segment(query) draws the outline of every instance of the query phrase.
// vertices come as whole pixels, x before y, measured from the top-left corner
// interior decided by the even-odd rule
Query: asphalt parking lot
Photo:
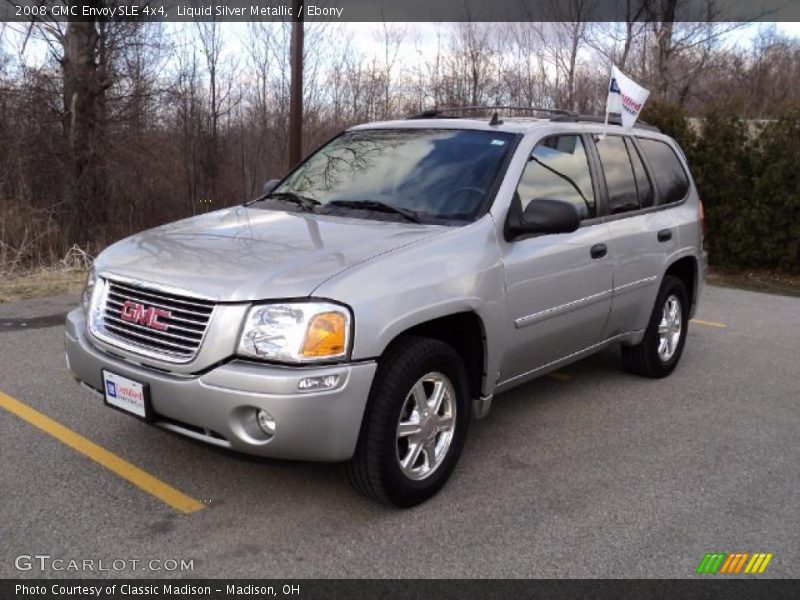
[[[103,406],[100,398],[71,381],[63,360],[63,330],[56,319],[20,325],[27,318],[56,313],[72,299],[0,305],[0,391],[203,504],[203,509],[185,514],[0,406],[0,577],[65,576],[65,572],[15,569],[15,556],[41,554],[68,560],[192,560],[193,571],[168,573],[185,577],[691,577],[707,551],[775,553],[763,577],[800,577],[800,358],[800,299],[709,287],[690,331],[682,362],[672,377],[654,382],[623,373],[616,347],[496,398],[490,417],[473,425],[463,457],[451,481],[434,500],[406,512],[377,505],[352,493],[338,466],[256,459],[213,448],[146,425]],[[126,569],[73,575],[164,576],[167,572]]]

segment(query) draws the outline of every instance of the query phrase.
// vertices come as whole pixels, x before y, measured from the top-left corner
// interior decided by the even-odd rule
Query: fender
[[[453,227],[447,232],[372,258],[326,281],[313,291],[313,295],[334,298],[353,308],[355,326],[352,356],[355,361],[378,358],[397,336],[410,329],[431,320],[463,312],[472,312],[478,315],[484,327],[485,376],[482,385],[483,394],[488,396],[492,393],[503,352],[500,334],[506,313],[504,272],[492,218],[488,214],[474,223],[460,227]]]

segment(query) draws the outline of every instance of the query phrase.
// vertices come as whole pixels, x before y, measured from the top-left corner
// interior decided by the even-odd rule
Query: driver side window
[[[517,188],[523,211],[533,199],[549,199],[567,201],[575,206],[582,220],[596,217],[596,205],[586,151],[579,135],[557,135],[545,138],[534,147]]]

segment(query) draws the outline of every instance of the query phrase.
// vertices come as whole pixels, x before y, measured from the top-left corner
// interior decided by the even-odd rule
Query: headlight
[[[286,362],[304,362],[325,361],[343,358],[348,355],[350,342],[351,317],[348,309],[340,305],[322,302],[298,302],[260,305],[252,307],[248,312],[238,351],[240,355]]]
[[[97,280],[97,273],[92,265],[88,273],[81,300],[81,304],[83,308],[88,310]]]

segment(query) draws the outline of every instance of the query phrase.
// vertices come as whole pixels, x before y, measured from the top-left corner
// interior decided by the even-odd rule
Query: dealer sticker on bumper
[[[103,374],[104,394],[106,403],[112,406],[135,415],[142,418],[147,418],[148,414],[147,389],[146,385],[116,374],[103,370]]]

